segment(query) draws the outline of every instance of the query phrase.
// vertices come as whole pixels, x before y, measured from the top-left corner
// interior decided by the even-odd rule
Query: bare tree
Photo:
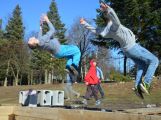
[[[113,64],[111,63],[110,58],[111,55],[110,50],[104,47],[98,47],[97,51],[96,52],[96,56],[98,68],[99,66],[101,68],[104,75],[104,77],[106,80],[109,76],[110,69],[113,68]]]
[[[81,25],[80,26],[79,19],[81,18],[77,18],[73,24],[71,28],[68,33],[68,41],[70,44],[74,44],[78,46],[80,48],[81,56],[79,67],[80,74],[81,73],[83,73],[81,77],[83,79],[84,77],[86,66],[82,66],[86,64],[82,64],[82,61],[86,61],[86,57],[89,53],[93,46],[92,45],[90,42],[90,39],[93,35],[90,31],[86,29]]]

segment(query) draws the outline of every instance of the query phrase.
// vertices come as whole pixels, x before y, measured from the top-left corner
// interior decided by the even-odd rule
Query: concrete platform
[[[127,110],[107,112],[103,111],[98,111],[75,109],[54,108],[42,107],[33,108],[16,106],[15,106],[1,106],[0,109],[0,120],[161,120],[161,108],[152,108],[134,109],[127,109]]]

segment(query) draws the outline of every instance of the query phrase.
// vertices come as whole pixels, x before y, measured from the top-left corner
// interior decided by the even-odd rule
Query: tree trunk
[[[11,60],[8,60],[6,72],[6,74],[4,82],[4,86],[7,86],[7,81],[8,83],[7,79],[9,71],[10,61]]]
[[[48,75],[48,82],[46,83],[50,84],[51,83],[52,75],[52,71],[50,71]]]
[[[48,75],[49,77],[48,71],[49,70],[45,69],[45,84],[48,84]]]
[[[22,78],[23,78],[21,73],[20,77],[21,75],[20,80],[20,87],[22,84]]]
[[[17,72],[15,80],[15,85],[18,86],[19,78],[19,71],[17,69]]]
[[[30,85],[31,83],[30,74],[28,74],[27,79],[28,79],[28,83],[26,84]]]
[[[30,84],[33,85],[33,70],[31,70],[30,80]]]
[[[52,74],[50,75],[52,75],[51,79],[51,83],[53,83],[54,75],[54,70],[52,70]]]
[[[127,58],[128,57],[124,56],[124,76],[128,75],[127,74],[126,69]]]
[[[11,68],[14,78],[13,82],[13,86],[16,86],[17,85],[16,80],[17,82],[17,74],[16,76],[13,68],[12,66]]]

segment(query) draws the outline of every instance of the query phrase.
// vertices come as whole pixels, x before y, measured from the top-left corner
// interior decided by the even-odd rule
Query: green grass
[[[151,91],[151,95],[150,96],[144,95],[145,99],[143,100],[142,100],[136,96],[132,90],[132,88],[134,84],[133,82],[119,83],[103,83],[102,86],[105,92],[105,98],[101,100],[102,102],[102,104],[98,107],[101,107],[109,109],[118,109],[135,108],[146,107],[147,104],[156,104],[157,106],[161,106],[161,80],[160,80],[153,82],[153,87]],[[8,87],[0,87],[0,103],[1,105],[6,104],[12,105],[13,104],[18,104],[18,95],[19,91],[26,90],[27,90],[30,88],[38,90],[39,89],[63,90],[64,88],[64,84],[55,84],[53,85],[40,85],[26,86]],[[76,91],[80,92],[82,96],[84,95],[86,90],[86,86],[83,84],[74,84],[73,87]],[[83,98],[78,98],[80,99],[73,98],[73,101],[69,102],[65,102],[66,105],[70,105],[74,104],[74,100],[79,101],[83,100]],[[95,107],[95,101],[93,97],[89,102],[89,107]]]

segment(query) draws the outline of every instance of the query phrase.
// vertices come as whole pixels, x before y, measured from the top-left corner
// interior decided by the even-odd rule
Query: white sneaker
[[[88,104],[86,99],[85,99],[81,102],[85,105],[87,105]]]
[[[66,101],[68,101],[72,100],[68,97],[68,98],[64,100]]]
[[[140,86],[142,91],[146,93],[147,95],[151,95],[150,94],[148,90],[148,87],[143,83],[141,83]]]
[[[95,104],[97,106],[101,104],[101,101],[99,100],[97,100]]]
[[[80,97],[80,93],[77,93],[76,97],[79,98]]]

